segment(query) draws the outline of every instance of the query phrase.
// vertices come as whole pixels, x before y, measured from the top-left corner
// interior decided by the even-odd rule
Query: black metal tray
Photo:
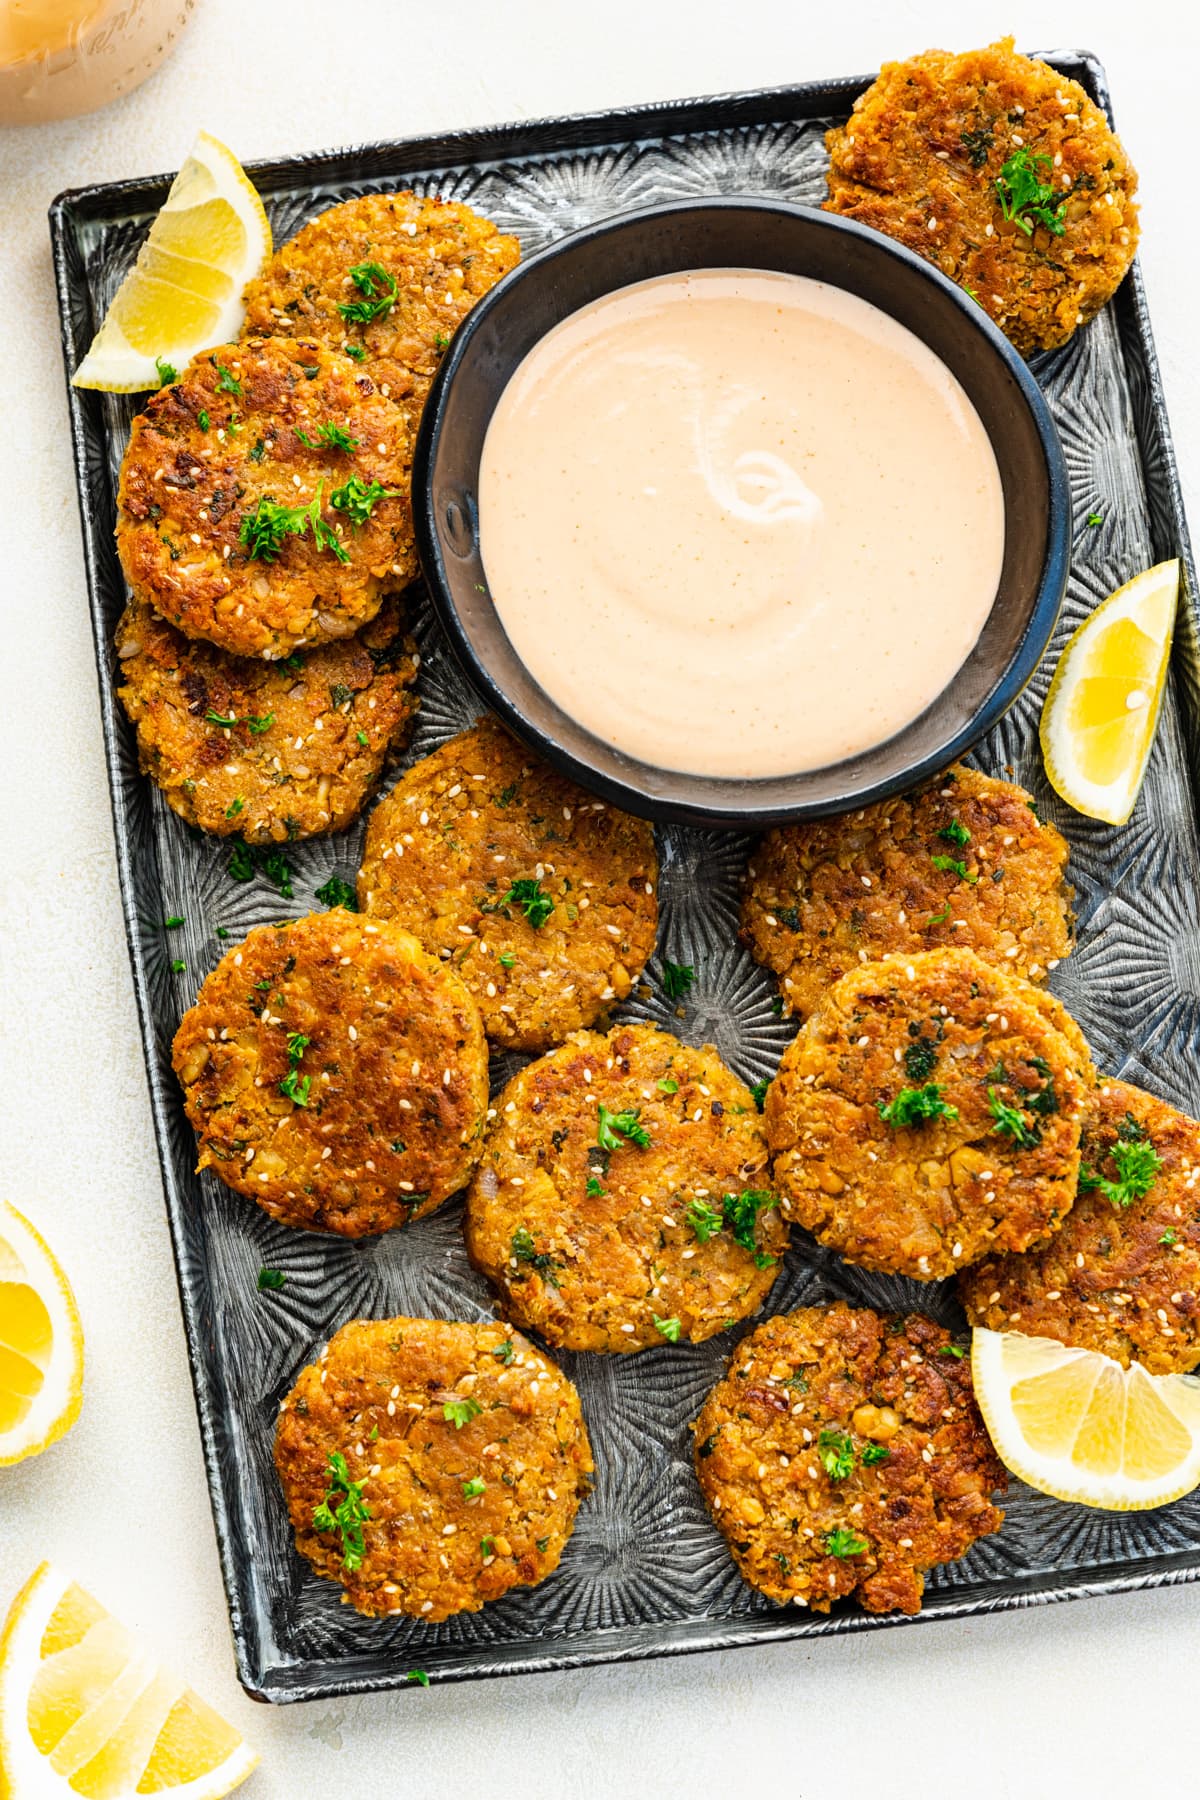
[[[112,636],[125,596],[112,538],[116,473],[134,403],[71,389],[70,409],[123,903],[199,1417],[240,1677],[253,1696],[283,1702],[398,1685],[416,1664],[438,1681],[564,1667],[886,1626],[849,1605],[825,1619],[774,1607],[743,1585],[702,1506],[690,1465],[689,1423],[725,1363],[727,1339],[622,1357],[563,1357],[580,1388],[597,1458],[598,1483],[559,1569],[545,1584],[441,1625],[359,1619],[296,1558],[270,1456],[276,1405],[300,1366],[345,1318],[404,1312],[471,1319],[489,1315],[489,1293],[464,1256],[456,1203],[409,1230],[357,1244],[286,1230],[194,1167],[194,1145],[170,1068],[169,1045],[179,1017],[225,945],[213,935],[311,909],[314,889],[333,873],[354,877],[362,829],[294,848],[295,899],[227,878],[228,848],[187,831],[138,772],[133,735],[114,699]],[[1068,813],[1045,785],[1037,745],[1036,718],[1060,641],[1099,598],[1150,562],[1182,554],[1191,596],[1197,592],[1144,295],[1136,266],[1114,302],[1064,349],[1035,364],[1065,442],[1072,483],[1075,563],[1060,636],[1024,698],[977,752],[983,769],[1014,772],[1069,836],[1080,917],[1079,947],[1054,982],[1092,1040],[1099,1063],[1199,1113],[1200,901],[1196,788],[1200,719],[1200,652],[1191,601],[1182,614],[1167,702],[1144,795],[1129,826],[1111,830]],[[865,77],[397,142],[250,166],[279,242],[326,205],[369,189],[410,186],[469,200],[532,249],[595,217],[666,198],[744,192],[819,203],[824,191],[823,128],[846,114]],[[1200,1495],[1152,1513],[1109,1516],[1058,1503],[1014,1485],[1004,1529],[929,1581],[923,1620],[1195,1579],[1200,1572]],[[671,827],[660,834],[663,915],[658,955],[697,965],[698,981],[679,1019],[651,964],[649,993],[624,1009],[716,1046],[745,1078],[770,1073],[791,1032],[771,1011],[772,985],[735,943],[737,886],[747,839]],[[75,369],[168,187],[166,176],[78,190],[56,200],[50,216],[67,372]],[[770,1301],[775,1310],[830,1295],[959,1315],[950,1291],[854,1271],[810,1243],[796,1242]],[[425,607],[418,607],[423,707],[409,759],[427,753],[477,711]],[[1049,59],[1108,106],[1103,69],[1088,55],[1060,52]],[[255,1275],[264,1263],[288,1272],[284,1291],[260,1296]],[[164,917],[187,915],[168,942]]]

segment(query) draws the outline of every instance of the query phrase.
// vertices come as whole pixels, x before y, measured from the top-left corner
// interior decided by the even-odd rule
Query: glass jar
[[[63,119],[96,109],[133,90],[155,70],[175,46],[194,9],[196,0],[0,0],[0,126]]]

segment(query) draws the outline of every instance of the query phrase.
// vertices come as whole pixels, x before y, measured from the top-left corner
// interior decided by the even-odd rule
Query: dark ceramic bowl
[[[827,815],[899,792],[942,768],[973,745],[1011,706],[1036,668],[1054,626],[1066,583],[1069,555],[1069,493],[1061,445],[1042,393],[1021,359],[969,295],[927,263],[879,233],[828,213],[783,203],[727,198],[665,205],[619,216],[569,236],[520,265],[474,308],[452,341],[425,408],[415,457],[413,499],[418,545],[431,595],[464,670],[482,697],[523,739],[583,786],[640,815],[710,826],[742,827]],[[513,371],[536,342],[569,314],[617,288],[666,273],[713,267],[737,267],[802,274],[848,289],[886,311],[920,337],[956,375],[983,421],[1000,467],[1006,513],[1006,545],[998,594],[979,641],[949,686],[918,719],[885,742],[842,762],[814,770],[759,779],[724,778],[659,769],[620,752],[578,724],[537,684],[513,649],[489,595],[478,537],[477,487],[482,445],[494,408]]]

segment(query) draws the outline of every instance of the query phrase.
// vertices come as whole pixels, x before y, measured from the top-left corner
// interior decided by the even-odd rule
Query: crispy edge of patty
[[[389,760],[408,741],[419,704],[413,690],[419,660],[413,640],[406,634],[400,601],[389,596],[377,616],[357,634],[279,662],[237,658],[175,630],[148,605],[131,600],[117,627],[118,697],[136,731],[140,768],[155,782],[174,811],[188,823],[215,835],[237,834],[256,844],[279,843],[342,830],[352,823],[376,787]]]
[[[788,1235],[770,1190],[765,1136],[751,1093],[709,1047],[694,1049],[653,1026],[617,1025],[606,1037],[583,1032],[517,1074],[494,1103],[495,1114],[469,1194],[464,1228],[469,1255],[500,1292],[511,1315],[558,1347],[629,1354],[667,1341],[702,1341],[758,1308],[774,1284]],[[633,1110],[651,1142],[643,1147],[625,1137],[608,1153],[599,1142],[600,1104],[611,1114]],[[724,1193],[764,1196],[744,1203],[753,1250],[737,1242],[725,1218]]]
[[[932,262],[969,292],[1023,354],[1059,347],[1111,298],[1132,261],[1138,244],[1137,177],[1119,140],[1083,89],[1046,65],[1015,53],[1012,37],[961,55],[937,50],[889,65],[855,103],[850,120],[825,136],[831,159],[825,208],[883,231]],[[1022,150],[1050,161],[1035,165],[1038,177],[1066,199],[1061,236],[1036,222],[1031,233],[1004,217],[995,183],[1009,159]]]
[[[959,1293],[971,1322],[997,1331],[1020,1331],[1103,1353],[1127,1367],[1136,1360],[1153,1374],[1191,1371],[1200,1361],[1200,1206],[1194,1193],[1200,1176],[1200,1124],[1158,1097],[1114,1078],[1102,1077],[1086,1102],[1080,1166],[1115,1183],[1121,1175],[1110,1154],[1123,1133],[1129,1140],[1143,1131],[1162,1164],[1148,1193],[1121,1207],[1099,1190],[1081,1190],[1068,1217],[1050,1241],[1025,1253],[988,1258],[959,1277]]]
[[[658,919],[658,866],[652,826],[584,792],[515,740],[496,720],[486,717],[410,768],[371,815],[358,885],[359,906],[370,916],[394,918],[430,950],[453,963],[479,1005],[489,1039],[506,1049],[539,1052],[600,1021],[610,1008],[628,997],[654,948]],[[541,904],[502,903],[513,883],[535,881]],[[553,901],[553,910],[535,926],[545,901]]]
[[[869,1612],[919,1612],[927,1571],[964,1555],[978,1539],[998,1530],[1004,1517],[990,1496],[1007,1488],[1007,1476],[992,1449],[974,1399],[969,1357],[936,1322],[917,1314],[884,1316],[839,1302],[774,1317],[741,1340],[693,1426],[695,1469],[704,1500],[744,1579],[775,1602],[801,1604],[826,1613],[834,1600],[852,1593]]]
[[[1026,789],[957,764],[920,789],[831,819],[774,828],[754,847],[747,868],[742,904],[742,936],[755,959],[777,976],[785,1010],[806,1019],[829,986],[866,960],[944,947],[970,949],[1014,975],[1040,982],[1072,948],[1072,889],[1065,878],[1069,847],[1054,825],[1038,820]]]
[[[195,358],[175,382],[159,390],[133,422],[118,487],[117,549],[130,587],[184,634],[209,640],[234,655],[279,658],[306,645],[349,635],[378,613],[386,589],[401,587],[417,573],[410,504],[411,431],[403,414],[351,360],[315,343],[273,337],[221,346]],[[242,535],[265,501],[293,510],[316,505],[321,541],[311,521],[259,555]],[[333,506],[333,495],[352,492],[355,479],[372,495],[365,523],[354,522],[362,506]],[[346,431],[355,446],[352,452],[321,442],[323,426]]]
[[[350,1321],[337,1332],[315,1362],[304,1368],[280,1408],[273,1453],[299,1552],[321,1577],[342,1584],[347,1601],[366,1616],[408,1615],[433,1623],[496,1599],[517,1585],[537,1585],[557,1567],[581,1502],[590,1490],[593,1462],[577,1391],[557,1365],[506,1325],[398,1318]],[[315,1529],[314,1513],[330,1491],[330,1456],[344,1455],[347,1475],[367,1507],[360,1565],[348,1569],[342,1532]],[[345,1504],[346,1485],[333,1487],[331,1507]],[[465,1491],[482,1480],[482,1492]]]
[[[284,1224],[357,1237],[378,1233],[429,1213],[465,1185],[480,1155],[488,1091],[487,1052],[477,1010],[457,976],[430,957],[408,933],[339,908],[255,930],[225,953],[179,1025],[173,1045],[173,1063],[198,1142],[200,1163]]]
[[[1094,1076],[1081,1032],[1059,1029],[1060,1004],[1041,990],[1009,978],[970,952],[948,950],[863,965],[833,987],[785,1052],[764,1107],[775,1181],[787,1215],[853,1263],[926,1281],[953,1274],[996,1248],[1024,1248],[1055,1229],[1073,1204],[1077,1180],[1083,1095]],[[932,1084],[938,1099],[959,1112],[906,1124],[886,1122],[879,1109],[897,1104],[902,1091]]]

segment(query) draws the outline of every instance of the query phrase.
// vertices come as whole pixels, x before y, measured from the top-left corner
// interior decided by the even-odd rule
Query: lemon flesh
[[[9,1204],[0,1200],[0,1467],[32,1456],[63,1436],[76,1421],[82,1400],[83,1338],[76,1302],[66,1277],[53,1253],[28,1220]]]
[[[995,1449],[1006,1466],[1029,1486],[1057,1498],[1111,1511],[1140,1510],[1166,1504],[1200,1486],[1200,1380],[1176,1374],[1153,1377],[1137,1363],[1127,1369],[1100,1353],[1067,1347],[1055,1340],[976,1329],[973,1335],[972,1362],[975,1393]]]
[[[50,1564],[42,1564],[15,1600],[0,1640],[0,1791],[53,1800],[130,1800],[146,1794],[169,1794],[177,1800],[220,1800],[247,1778],[259,1759],[235,1730],[194,1693],[161,1668],[131,1634],[83,1589]]]
[[[1122,824],[1130,817],[1142,783],[1162,705],[1180,582],[1180,562],[1176,559],[1149,568],[1104,600],[1069,639],[1060,659],[1041,715],[1040,738],[1048,777],[1058,793],[1079,812],[1108,823]]]
[[[138,392],[160,386],[159,362],[180,371],[199,351],[229,342],[238,335],[244,314],[243,294],[246,283],[258,272],[272,248],[270,228],[261,201],[237,159],[221,141],[202,131],[174,182],[131,271],[126,275],[84,360],[72,380],[76,386],[115,392]]]

